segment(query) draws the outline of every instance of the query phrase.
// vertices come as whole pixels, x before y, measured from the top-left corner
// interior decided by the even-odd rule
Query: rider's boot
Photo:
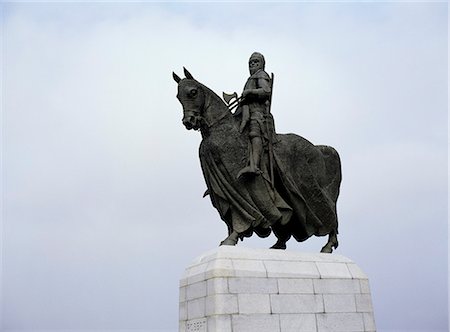
[[[238,172],[237,178],[239,178],[243,175],[245,174],[252,175],[257,175],[262,173],[259,167],[260,167],[260,161],[263,148],[262,144],[262,140],[261,137],[253,137],[251,140],[251,152],[249,158],[249,166],[244,167],[243,169]]]

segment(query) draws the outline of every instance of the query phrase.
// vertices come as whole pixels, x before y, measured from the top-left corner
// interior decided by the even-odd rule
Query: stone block
[[[186,288],[188,287],[184,286],[181,286],[179,289],[179,301],[180,303],[186,301]]]
[[[319,278],[320,276],[319,272],[314,262],[306,262],[284,261],[271,261],[267,260],[269,261],[264,261],[267,271],[267,276],[273,278],[277,277],[292,278]]]
[[[323,294],[325,313],[349,312],[357,312],[356,308],[355,295],[353,294]]]
[[[207,294],[210,295],[218,294],[229,293],[228,284],[228,279],[226,278],[213,278],[208,280],[207,281]]]
[[[258,260],[250,260],[236,259],[232,260],[236,278],[237,277],[267,277],[266,269],[262,261]]]
[[[180,279],[179,283],[179,287],[184,287],[188,284],[188,280],[186,276],[186,275]]]
[[[183,302],[179,304],[179,320],[187,320],[187,303],[185,302]]]
[[[366,294],[371,294],[370,287],[368,279],[360,279],[360,281],[361,293]]]
[[[282,332],[315,332],[317,331],[315,314],[280,314],[280,327]]]
[[[202,318],[205,317],[205,298],[198,298],[200,299],[190,300],[192,301],[187,301],[187,311],[188,317],[187,317],[189,320],[198,318]]]
[[[371,296],[370,294],[357,294],[355,295],[356,299],[356,307],[358,312],[373,312]]]
[[[217,315],[226,315],[238,313],[238,302],[236,294],[217,294],[215,295],[211,295],[206,298],[206,308],[205,310],[206,316]]]
[[[357,294],[361,293],[359,280],[355,279],[313,279],[314,289],[315,294]]]
[[[186,332],[186,321],[184,320],[181,321],[180,319],[179,324],[179,332]]]
[[[322,314],[316,314],[318,332],[364,332],[364,326],[363,317],[361,313],[326,313]]]
[[[265,278],[243,277],[237,278],[229,278],[228,282],[229,288],[230,293],[261,294],[274,294],[278,293],[278,287],[276,279]]]
[[[280,294],[286,293],[299,294],[313,294],[314,292],[313,282],[312,279],[285,278],[281,279],[281,277],[278,281],[278,288]]]
[[[375,332],[376,330],[375,321],[373,313],[363,313],[363,317],[364,323],[365,331],[370,332]]]
[[[271,310],[270,299],[269,294],[238,294],[238,304],[239,314],[270,314]]]
[[[185,285],[189,284],[205,280],[206,278],[205,273],[207,265],[205,264],[197,264],[199,265],[190,266],[192,267],[188,268],[185,275],[187,276],[187,284]]]
[[[215,315],[213,316],[209,316],[207,320],[207,322],[208,332],[232,332],[231,320],[231,316],[229,315]]]
[[[332,278],[336,279],[339,278],[345,279],[346,278],[351,279],[352,277],[347,267],[347,264],[338,263],[324,262],[317,262],[316,264],[320,274],[321,279]]]
[[[232,326],[233,332],[280,332],[280,323],[278,315],[266,314],[261,314],[247,315],[241,314],[243,315],[232,315]]]
[[[200,281],[186,286],[186,300],[190,300],[207,296],[206,281]]]
[[[272,313],[277,313],[281,314],[290,313],[317,313],[324,312],[323,299],[321,295],[297,294],[281,294],[277,295],[271,295],[271,301]]]
[[[215,278],[220,277],[227,277],[234,276],[234,270],[232,262],[230,259],[219,259],[208,262],[207,268],[205,268],[205,279]]]
[[[346,257],[338,254],[334,253],[332,255],[325,253],[326,254],[320,253],[319,254],[313,253],[313,257],[312,260],[316,262],[322,261],[324,262],[328,262],[347,263],[353,263],[353,261]]]
[[[352,278],[359,279],[368,279],[366,274],[355,264],[353,263],[348,263],[347,266],[352,276]]]

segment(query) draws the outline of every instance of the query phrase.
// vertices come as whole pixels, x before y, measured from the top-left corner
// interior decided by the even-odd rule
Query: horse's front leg
[[[286,243],[291,237],[291,235],[287,228],[287,227],[284,226],[280,224],[277,224],[271,227],[274,233],[277,238],[277,242],[269,249],[280,249],[285,250],[287,246]]]
[[[338,246],[338,243],[336,231],[334,230],[330,232],[327,244],[321,249],[321,253],[332,253],[333,251],[333,247],[335,250]]]
[[[239,234],[235,231],[233,231],[230,235],[221,242],[220,245],[228,245],[233,246],[237,244],[239,238]]]

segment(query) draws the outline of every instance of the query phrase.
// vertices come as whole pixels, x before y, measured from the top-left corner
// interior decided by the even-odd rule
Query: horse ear
[[[193,77],[185,67],[183,67],[184,71],[185,77],[189,79],[194,79]]]
[[[173,72],[173,77],[177,84],[178,83],[181,81],[181,78]]]

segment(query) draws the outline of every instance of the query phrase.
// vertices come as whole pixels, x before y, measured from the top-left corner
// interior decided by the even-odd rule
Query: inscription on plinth
[[[186,332],[207,332],[207,322],[206,318],[201,318],[203,319],[199,319],[188,321],[186,323]]]

